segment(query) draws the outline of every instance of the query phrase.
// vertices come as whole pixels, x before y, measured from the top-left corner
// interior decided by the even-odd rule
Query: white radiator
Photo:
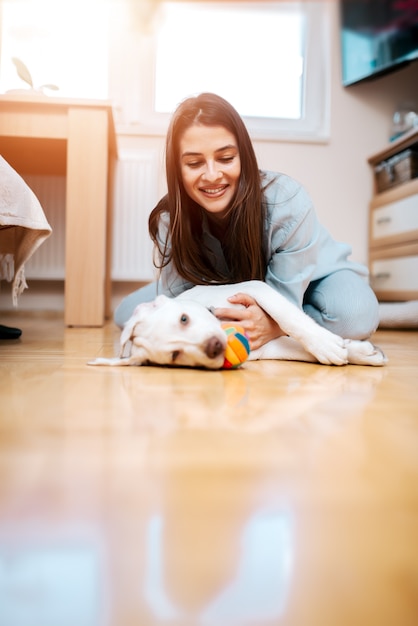
[[[46,216],[53,230],[52,234],[35,252],[25,267],[25,274],[27,278],[38,279],[61,280],[65,277],[65,207],[66,183],[65,176],[26,175],[22,176],[38,198],[44,210]]]
[[[116,169],[114,196],[114,202],[112,268],[112,279],[119,281],[148,281],[153,279],[154,273],[154,267],[152,263],[152,245],[148,232],[148,218],[151,211],[158,202],[158,160],[156,151],[128,151],[120,151]]]
[[[148,281],[153,279],[154,269],[152,262],[152,246],[148,233],[148,215],[158,200],[158,161],[157,152],[152,150],[120,151],[115,171],[113,206],[112,249],[112,279],[116,281]],[[25,180],[37,196],[53,229],[53,233],[35,253],[26,266],[26,278],[56,280],[65,278],[65,176],[52,176],[24,175]]]

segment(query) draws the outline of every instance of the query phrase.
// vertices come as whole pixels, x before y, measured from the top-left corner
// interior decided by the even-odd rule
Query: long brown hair
[[[226,100],[214,94],[204,93],[196,97],[188,98],[179,105],[172,117],[166,137],[166,172],[168,193],[153,210],[149,218],[149,233],[158,250],[159,259],[155,263],[159,270],[172,261],[179,275],[193,284],[220,283],[230,283],[253,279],[265,280],[266,262],[263,238],[265,212],[260,174],[254,150],[247,130],[239,114]],[[180,165],[179,143],[184,132],[195,123],[207,126],[222,126],[232,133],[236,139],[241,163],[241,170],[236,196],[230,211],[230,220],[224,246],[224,251],[229,270],[229,275],[221,275],[211,264],[206,254],[202,238],[202,222],[204,210],[187,195],[183,186]],[[160,220],[164,213],[168,214],[168,239],[164,242],[159,241],[158,235]]]

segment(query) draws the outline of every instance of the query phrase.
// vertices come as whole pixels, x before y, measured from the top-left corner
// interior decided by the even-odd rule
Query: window
[[[137,58],[146,57],[146,63],[138,70],[139,78],[136,102],[120,103],[128,123],[126,131],[131,133],[136,124],[138,132],[165,133],[170,115],[179,102],[189,95],[205,91],[213,91],[229,100],[243,116],[253,138],[324,141],[328,138],[329,58],[328,2],[247,2],[164,2],[154,6],[153,31],[139,35]],[[131,114],[126,113],[130,106]]]
[[[298,3],[277,9],[275,5],[227,5],[172,3],[165,7],[164,19],[157,34],[156,63],[155,108],[156,112],[170,112],[186,94],[207,91],[219,92],[238,109],[242,115],[253,117],[298,119],[302,118],[302,101],[304,46],[304,16],[298,7]]]

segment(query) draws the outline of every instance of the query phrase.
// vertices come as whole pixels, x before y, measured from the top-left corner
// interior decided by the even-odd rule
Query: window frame
[[[304,99],[303,118],[297,119],[243,117],[252,139],[262,141],[278,141],[327,143],[330,135],[330,82],[331,78],[330,55],[330,18],[328,2],[323,0],[316,2],[300,2],[306,21],[306,66],[304,76]],[[117,132],[122,135],[165,136],[171,115],[167,113],[159,113],[154,110],[154,104],[157,36],[151,31],[138,34],[131,33],[131,42],[129,46],[130,62],[130,77],[134,73],[138,78],[131,90],[120,84],[120,78],[116,80],[122,88],[118,90],[115,80],[118,62],[113,62],[114,70],[110,69],[109,89],[110,97],[115,103]],[[217,4],[216,0],[204,4]]]

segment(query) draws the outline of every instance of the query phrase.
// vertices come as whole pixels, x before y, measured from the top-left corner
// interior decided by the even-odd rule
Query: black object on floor
[[[16,328],[9,327],[2,325],[0,325],[0,339],[17,339],[21,336],[22,332],[20,329]]]

